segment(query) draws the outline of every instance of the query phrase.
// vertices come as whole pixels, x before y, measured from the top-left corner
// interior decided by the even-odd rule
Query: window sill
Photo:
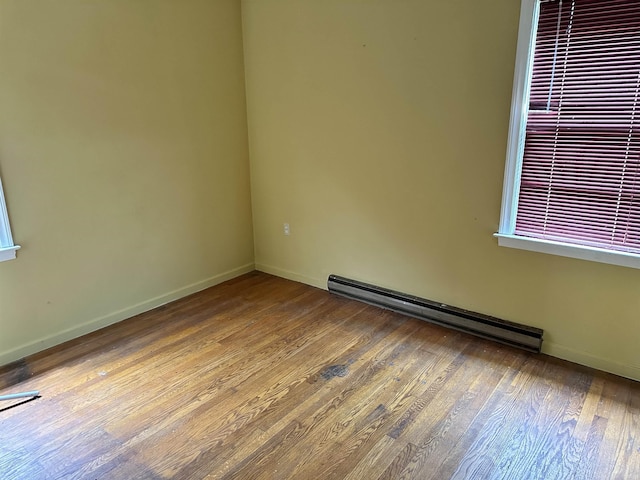
[[[498,240],[498,244],[501,246],[520,249],[537,252],[562,256],[634,268],[640,268],[640,255],[631,253],[621,252],[592,247],[575,245],[552,241],[498,233],[493,234]]]
[[[0,248],[0,262],[11,260],[16,258],[16,251],[21,247],[17,245],[13,245],[15,246],[8,247],[4,247]]]

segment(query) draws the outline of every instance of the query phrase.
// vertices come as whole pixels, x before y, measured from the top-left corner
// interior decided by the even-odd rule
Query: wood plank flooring
[[[12,479],[368,479],[640,479],[640,383],[544,356],[527,353],[343,298],[301,284],[254,272],[0,369],[0,394],[40,389],[41,398],[7,409],[16,402],[0,402],[0,479]]]

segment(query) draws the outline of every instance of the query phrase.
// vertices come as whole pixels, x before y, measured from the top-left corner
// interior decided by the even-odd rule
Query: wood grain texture
[[[0,393],[40,389],[42,398],[10,408],[10,401],[0,405],[0,478],[5,479],[318,479],[640,479],[640,383],[544,356],[523,352],[340,297],[301,284],[254,272],[33,356],[0,369]]]

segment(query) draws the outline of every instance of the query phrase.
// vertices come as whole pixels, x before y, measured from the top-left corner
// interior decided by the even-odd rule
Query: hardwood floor
[[[41,398],[10,408],[11,402],[0,402],[0,478],[5,479],[363,479],[640,479],[640,383],[544,356],[527,353],[335,296],[321,290],[256,272],[236,279],[42,353],[0,370],[0,394],[28,390],[41,390]]]

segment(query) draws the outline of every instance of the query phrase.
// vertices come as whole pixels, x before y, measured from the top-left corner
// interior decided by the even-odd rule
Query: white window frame
[[[16,251],[21,247],[14,244],[11,232],[6,204],[1,180],[0,181],[0,262],[17,258],[16,257]]]
[[[512,98],[510,124],[508,139],[499,230],[494,235],[498,240],[498,244],[502,246],[623,266],[635,268],[640,268],[640,255],[631,253],[521,236],[515,234],[515,230],[526,130],[534,50],[540,6],[540,0],[522,0],[520,18]]]

